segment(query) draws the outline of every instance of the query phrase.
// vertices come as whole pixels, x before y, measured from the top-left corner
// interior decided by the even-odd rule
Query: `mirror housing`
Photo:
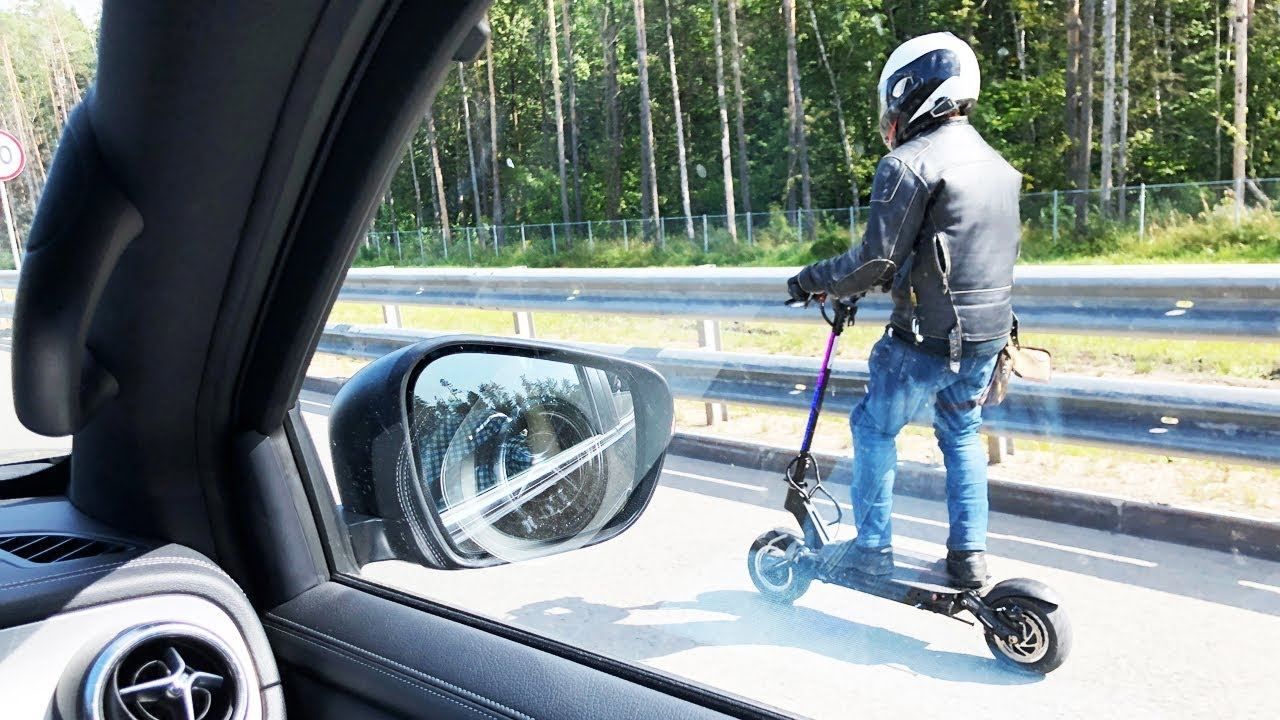
[[[353,376],[336,395],[330,413],[330,444],[341,507],[358,564],[398,558],[436,569],[484,567],[564,552],[613,539],[639,519],[656,489],[673,429],[674,402],[664,379],[655,370],[638,363],[534,341],[450,335],[421,342],[380,357]]]

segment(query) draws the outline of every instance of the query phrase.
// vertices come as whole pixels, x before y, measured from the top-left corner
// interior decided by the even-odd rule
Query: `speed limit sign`
[[[24,169],[26,161],[25,154],[21,145],[15,136],[0,129],[0,182],[6,182],[19,176]]]

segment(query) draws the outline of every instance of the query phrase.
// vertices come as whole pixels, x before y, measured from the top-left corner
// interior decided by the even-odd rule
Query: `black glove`
[[[811,298],[811,294],[803,289],[798,279],[798,275],[788,278],[787,287],[789,298],[792,302],[807,302]]]

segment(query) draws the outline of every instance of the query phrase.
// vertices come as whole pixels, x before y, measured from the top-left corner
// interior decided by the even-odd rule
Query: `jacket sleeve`
[[[911,254],[928,206],[929,190],[917,174],[894,156],[885,156],[878,165],[872,188],[871,208],[862,243],[844,254],[809,265],[797,276],[802,289],[811,293],[825,293],[841,297],[861,295],[876,287],[885,285]]]

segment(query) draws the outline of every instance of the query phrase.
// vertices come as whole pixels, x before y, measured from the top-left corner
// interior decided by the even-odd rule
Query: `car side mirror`
[[[330,435],[338,492],[358,563],[398,558],[438,569],[484,567],[566,552],[614,538],[638,520],[656,488],[673,428],[673,400],[665,381],[654,369],[630,361],[529,341],[454,336],[428,340],[385,355],[356,373],[336,395],[330,414]]]

